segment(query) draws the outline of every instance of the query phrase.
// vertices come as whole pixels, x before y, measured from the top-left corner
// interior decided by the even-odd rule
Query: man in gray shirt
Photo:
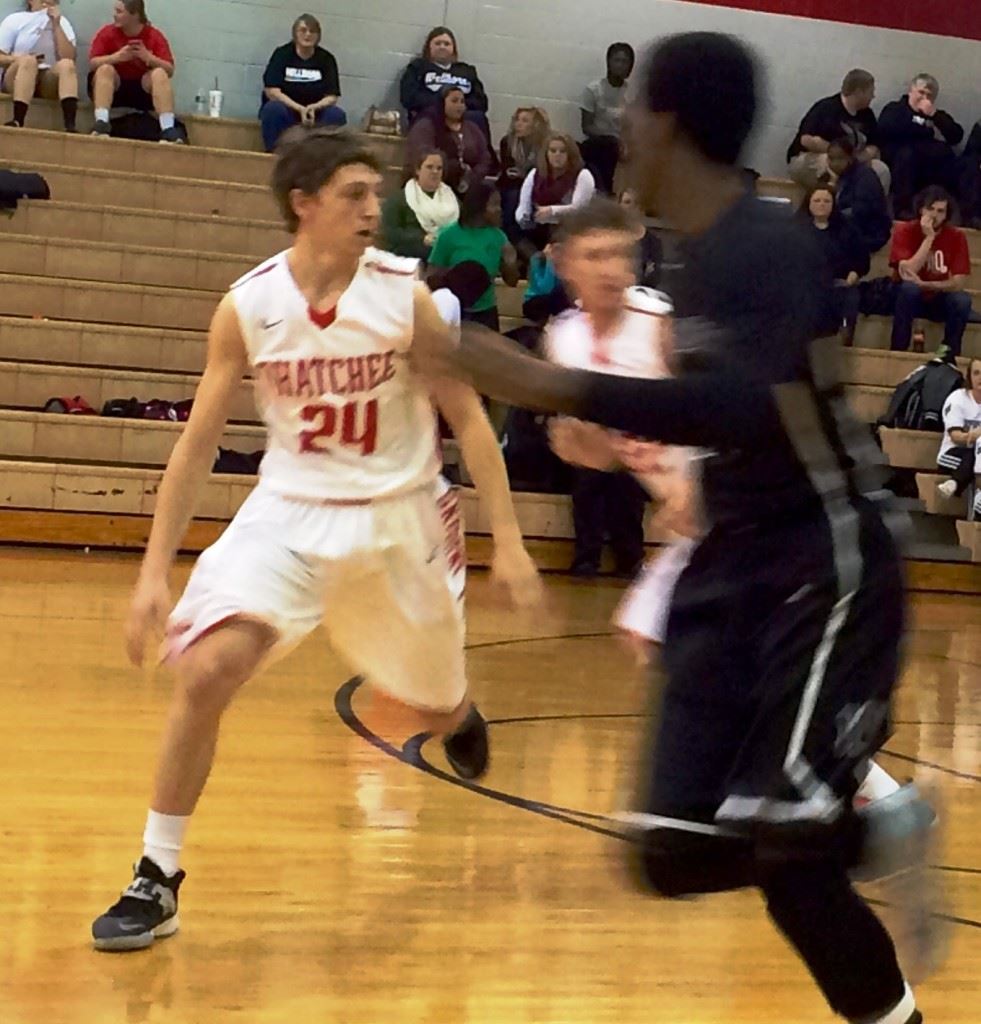
[[[598,189],[612,195],[615,174],[620,154],[621,121],[626,107],[627,81],[634,67],[635,55],[633,48],[627,43],[619,42],[611,45],[607,52],[607,75],[586,87],[581,105],[582,131],[586,137],[580,148],[585,162],[595,177]]]

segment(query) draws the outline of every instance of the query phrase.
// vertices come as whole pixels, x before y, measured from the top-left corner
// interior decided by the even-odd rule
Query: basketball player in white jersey
[[[467,696],[462,605],[464,558],[461,522],[454,496],[442,479],[433,397],[454,432],[491,519],[495,545],[493,571],[519,607],[540,599],[539,578],[521,540],[501,454],[478,397],[469,387],[449,381],[425,382],[410,365],[413,346],[449,346],[454,342],[417,273],[417,264],[370,248],[379,223],[380,168],[374,156],[348,137],[300,129],[279,151],[272,186],[295,244],[238,281],[218,306],[210,331],[207,363],[190,420],[168,463],[125,633],[129,657],[140,665],[150,634],[166,622],[165,655],[176,666],[176,686],[165,729],[141,858],[129,888],[92,926],[95,948],[115,951],[142,948],[178,929],[179,849],[210,771],[222,714],[237,691],[265,663],[290,649],[323,622],[335,650],[387,700],[404,707],[414,726],[443,736],[448,759],[459,775],[475,778],[487,768],[486,724]],[[220,539],[201,555],[181,600],[172,611],[167,574],[207,477],[233,398],[250,367],[269,437],[259,483]]]

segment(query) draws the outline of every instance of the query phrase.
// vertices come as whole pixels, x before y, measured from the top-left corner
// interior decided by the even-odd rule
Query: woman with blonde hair
[[[590,171],[584,167],[579,148],[571,136],[553,132],[548,137],[537,167],[530,172],[522,185],[517,214],[518,225],[523,229],[523,246],[531,245],[535,251],[541,251],[550,242],[553,228],[570,212],[588,203],[596,191],[595,181]]]
[[[509,130],[500,142],[500,163],[501,171],[498,182],[502,206],[502,227],[512,242],[516,243],[521,236],[516,217],[522,184],[530,172],[537,167],[550,131],[550,121],[545,111],[536,107],[519,107],[513,114]]]

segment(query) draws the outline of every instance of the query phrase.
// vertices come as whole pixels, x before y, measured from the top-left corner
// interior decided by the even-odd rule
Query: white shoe
[[[957,483],[953,480],[947,480],[937,485],[937,492],[944,497],[949,499],[955,497],[957,488]]]

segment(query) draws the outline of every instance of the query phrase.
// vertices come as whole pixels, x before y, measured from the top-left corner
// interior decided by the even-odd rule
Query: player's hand
[[[535,223],[540,224],[545,224],[551,218],[551,207],[540,207],[535,211],[534,218]]]
[[[57,25],[61,19],[61,15],[60,6],[56,3],[54,4],[50,4],[47,8],[47,14],[52,23]]]
[[[936,227],[932,213],[925,212],[921,215],[920,222],[921,229],[926,237],[931,239],[936,236]]]
[[[535,565],[521,541],[495,545],[491,569],[492,581],[506,589],[511,603],[515,608],[532,608],[540,605],[544,599],[544,589],[541,578]]]
[[[621,642],[633,660],[637,669],[646,669],[652,660],[654,643],[637,633],[630,631],[624,631],[619,634]]]
[[[569,417],[556,417],[550,420],[548,427],[549,442],[553,451],[562,461],[592,469],[607,471],[617,468],[618,462],[610,431],[597,425]]]
[[[173,605],[166,579],[162,576],[147,579],[141,576],[133,593],[124,632],[127,654],[132,664],[139,666],[143,664],[147,643],[154,634],[162,634]]]
[[[316,111],[313,105],[309,105],[302,108],[301,113],[301,121],[304,126],[313,126],[316,119]]]

